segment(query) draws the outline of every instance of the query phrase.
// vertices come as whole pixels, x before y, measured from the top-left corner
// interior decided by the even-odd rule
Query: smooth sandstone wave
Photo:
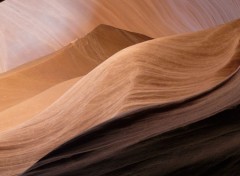
[[[14,175],[19,174],[29,167],[42,157],[52,150],[75,136],[85,132],[91,128],[125,112],[132,110],[154,105],[159,105],[169,103],[180,102],[208,91],[230,79],[237,72],[239,65],[239,46],[240,20],[235,22],[205,31],[156,39],[132,46],[117,53],[98,66],[80,80],[59,99],[45,110],[21,125],[6,131],[0,134],[0,172],[6,175]],[[161,123],[161,128],[166,130],[182,125],[202,119],[213,114],[221,111],[235,103],[232,102],[239,101],[230,96],[221,106],[208,107],[212,110],[203,109],[201,114],[188,119],[179,112],[175,112],[178,117],[172,115],[171,118],[176,118],[179,122],[175,127],[175,123],[167,125]],[[216,99],[210,97],[205,98],[211,102]],[[169,124],[172,120],[165,119]],[[217,96],[223,96],[222,93]],[[160,124],[156,123],[159,128]]]
[[[187,175],[202,176],[236,176],[240,174],[239,151],[240,143],[239,139],[240,135],[239,105],[240,101],[239,96],[240,88],[239,84],[240,78],[239,70],[236,75],[227,82],[214,90],[193,99],[163,106],[155,106],[142,109],[121,116],[113,119],[90,130],[86,133],[81,134],[47,155],[22,175],[27,176],[40,175],[38,176],[66,175],[105,176],[105,175],[118,176],[134,175],[143,176],[183,176]]]
[[[240,101],[239,96],[240,88],[239,84],[240,78],[239,70],[238,73],[226,83],[216,89],[201,96],[192,99],[163,106],[155,106],[142,109],[118,117],[110,121],[93,128],[86,133],[81,134],[50,153],[29,169],[23,176],[32,176],[36,175],[43,176],[77,175],[92,176],[125,176],[129,175],[148,176],[184,176],[188,175],[201,176],[236,176],[240,174],[240,155],[239,151],[240,143],[239,139],[240,135],[239,105]]]
[[[103,61],[118,51],[127,47],[150,39],[149,37],[139,34],[130,32],[105,25],[100,25],[86,36],[73,42],[62,49],[50,55],[32,62],[0,75],[0,112],[38,94],[43,91],[57,84],[70,79],[85,75]]]

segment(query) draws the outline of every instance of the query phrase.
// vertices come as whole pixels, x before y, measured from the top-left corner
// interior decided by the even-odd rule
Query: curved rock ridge
[[[131,111],[149,106],[182,103],[181,107],[186,105],[186,109],[179,111],[173,108],[172,114],[170,119],[161,116],[161,120],[165,120],[167,124],[161,123],[154,124],[164,132],[208,117],[234,105],[238,102],[237,94],[230,94],[231,90],[235,93],[239,91],[231,86],[224,86],[238,71],[240,59],[239,56],[240,48],[239,43],[240,35],[240,20],[228,24],[204,31],[156,39],[145,42],[126,48],[115,54],[84,76],[62,96],[47,108],[27,121],[15,127],[0,133],[0,172],[5,175],[16,175],[21,173],[49,152],[70,139],[85,132],[93,127],[109,120],[118,115]],[[202,101],[195,96],[200,97],[220,87],[221,92],[217,91],[209,96],[204,96],[207,101]],[[193,118],[183,113],[184,110],[188,112],[188,106],[194,108]],[[193,103],[186,103],[193,98],[197,105]],[[222,100],[223,96],[228,96],[224,102]],[[162,115],[169,115],[164,110]],[[211,106],[214,102],[218,102],[215,106]],[[180,122],[170,124],[175,120]],[[205,104],[208,100],[210,104]]]
[[[240,154],[239,150],[240,144],[240,121],[239,116],[240,110],[239,106],[240,100],[239,96],[240,88],[239,84],[240,78],[240,71],[231,80],[212,91],[198,97],[173,104],[169,104],[164,106],[153,106],[141,109],[122,115],[95,127],[85,133],[79,135],[61,146],[44,157],[25,172],[22,176],[80,175],[89,176],[125,176],[130,175],[147,176],[183,176],[187,175],[202,176],[236,176],[240,174]],[[228,96],[222,96],[223,93]]]
[[[106,59],[122,49],[137,43],[151,39],[148,37],[140,34],[134,33],[119,29],[106,25],[100,25],[83,38],[76,40],[62,49],[54,53],[24,65],[8,72],[0,74],[0,112],[27,99],[32,97],[41,92],[57,84],[70,79],[81,76],[86,74]]]

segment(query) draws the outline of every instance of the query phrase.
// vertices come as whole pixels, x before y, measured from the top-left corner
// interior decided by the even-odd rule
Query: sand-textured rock
[[[240,100],[235,96],[239,96],[240,88],[239,84],[240,76],[239,71],[233,78],[216,89],[200,96],[180,102],[175,103],[162,106],[154,106],[142,109],[117,117],[112,120],[93,128],[86,133],[82,134],[66,143],[43,158],[26,172],[22,176],[35,176],[70,175],[103,176],[107,175],[116,176],[136,175],[141,176],[184,176],[188,175],[201,176],[238,176],[240,173],[239,153],[240,141],[239,142],[240,132],[239,106]],[[221,96],[226,93],[228,96]]]
[[[189,116],[181,111],[173,110],[170,119],[160,116],[160,120],[166,120],[166,125],[160,121],[153,124],[163,130],[159,133],[166,131],[201,120],[234,105],[238,100],[237,96],[228,94],[232,88],[223,88],[222,92],[216,94],[219,96],[207,96],[206,99],[209,104],[205,104],[204,101],[199,101],[196,97],[213,90],[229,81],[237,72],[239,67],[239,57],[240,21],[234,21],[234,22],[212,29],[200,32],[155,39],[126,48],[115,54],[84,76],[70,89],[62,96],[46,109],[35,115],[29,120],[13,128],[0,133],[0,172],[4,175],[15,175],[21,173],[46,154],[65,142],[74,137],[82,134],[93,127],[112,119],[117,115],[145,107],[156,105],[160,105],[180,103],[184,106],[185,101],[195,97],[195,100],[198,105],[196,111],[201,111],[203,112],[199,115],[193,111],[194,116]],[[226,101],[219,101],[214,107],[214,102],[226,94],[228,97]],[[195,107],[190,101],[189,108]],[[102,175],[107,173],[99,172]],[[237,89],[233,89],[235,94]],[[179,121],[175,123],[174,120]]]

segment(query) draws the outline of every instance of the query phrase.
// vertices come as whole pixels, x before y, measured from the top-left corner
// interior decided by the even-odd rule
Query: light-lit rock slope
[[[0,111],[17,104],[63,81],[84,75],[90,71],[106,59],[118,51],[134,44],[145,41],[150,39],[150,38],[140,34],[130,32],[105,25],[100,25],[86,36],[73,42],[62,49],[48,56],[26,64],[8,72],[0,74]]]
[[[213,89],[222,84],[232,77],[238,70],[240,60],[239,55],[240,48],[239,43],[240,35],[240,21],[234,21],[234,22],[212,29],[205,31],[155,39],[126,48],[115,54],[84,76],[70,89],[66,93],[47,108],[22,124],[0,133],[0,172],[4,175],[15,175],[21,173],[49,152],[70,139],[85,132],[95,126],[113,118],[115,116],[129,111],[154,105],[174,104],[175,101],[180,102]],[[201,117],[197,116],[188,119],[188,116],[181,115],[181,111],[177,112],[177,116],[179,121],[178,125],[190,123],[214,114],[237,102],[239,96],[234,96],[234,100],[229,94],[230,98],[223,105],[219,104],[208,112],[202,111]],[[166,130],[171,129],[174,125],[161,127]],[[222,91],[219,96],[226,96]],[[218,100],[210,98],[209,102]]]

